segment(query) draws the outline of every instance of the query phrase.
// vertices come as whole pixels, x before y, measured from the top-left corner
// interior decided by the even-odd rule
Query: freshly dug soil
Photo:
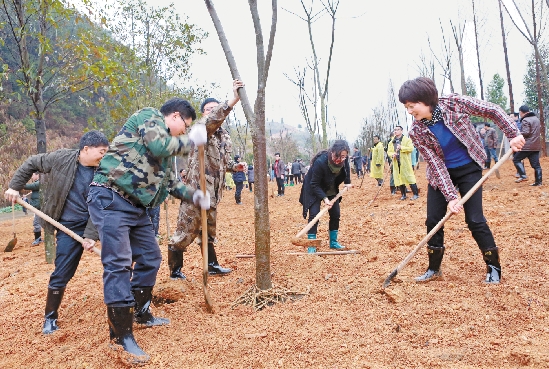
[[[202,287],[202,261],[198,247],[194,243],[185,255],[186,281],[173,281],[168,278],[165,212],[162,208],[161,247],[164,258],[157,280],[153,313],[171,319],[169,326],[135,330],[136,340],[151,357],[147,368],[486,368],[549,368],[549,231],[546,225],[549,209],[549,187],[530,187],[528,182],[516,184],[513,165],[509,162],[501,168],[501,179],[492,176],[484,185],[484,210],[500,250],[503,278],[500,285],[485,285],[485,264],[461,214],[450,218],[445,227],[446,252],[442,266],[444,279],[417,285],[413,278],[423,273],[427,265],[426,251],[421,250],[383,293],[381,286],[387,276],[425,236],[426,184],[423,162],[416,174],[421,198],[417,201],[401,201],[384,186],[376,201],[367,206],[378,190],[374,180],[366,177],[362,188],[355,188],[343,198],[339,242],[361,254],[333,256],[286,255],[305,250],[289,241],[306,225],[298,200],[300,185],[286,188],[286,197],[269,197],[272,280],[276,286],[309,293],[298,300],[275,304],[257,312],[246,306],[231,308],[231,304],[255,284],[255,259],[235,256],[254,253],[254,233],[253,194],[244,188],[242,206],[235,205],[234,191],[227,191],[219,208],[217,250],[220,263],[234,271],[226,277],[209,277],[210,294],[215,303],[215,314],[206,312]],[[17,245],[12,253],[0,253],[0,307],[1,311],[0,368],[123,368],[127,366],[108,345],[109,334],[102,294],[102,265],[96,254],[86,253],[67,289],[59,313],[59,331],[47,337],[41,334],[48,279],[54,265],[45,263],[43,245],[32,247],[32,219],[32,215],[16,218]],[[11,216],[0,223],[2,250],[12,237]],[[169,202],[170,231],[175,229],[179,204]],[[319,225],[319,238],[328,239],[326,214]],[[549,173],[549,159],[542,158],[546,178]],[[271,181],[268,194],[277,186]],[[527,168],[529,176],[533,177],[533,169]],[[317,251],[329,251],[325,245]]]

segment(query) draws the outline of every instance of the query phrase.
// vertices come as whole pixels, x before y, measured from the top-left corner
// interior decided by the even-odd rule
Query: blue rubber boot
[[[338,230],[331,230],[329,231],[330,243],[330,249],[332,249],[341,250],[346,248],[337,242],[338,234]]]
[[[312,246],[309,246],[307,249],[307,253],[315,253],[317,252],[317,248]],[[307,238],[309,239],[316,240],[316,234],[307,234]]]

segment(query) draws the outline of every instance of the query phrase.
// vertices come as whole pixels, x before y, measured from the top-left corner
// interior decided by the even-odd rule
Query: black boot
[[[241,196],[235,196],[236,204],[238,205],[242,205],[241,198]]]
[[[497,246],[496,248],[486,250],[482,250],[483,258],[487,266],[487,271],[485,283],[497,284],[500,282],[501,276],[501,267],[499,259],[499,254]]]
[[[154,317],[150,310],[150,306],[152,298],[152,287],[144,287],[142,288],[136,288],[132,289],[132,293],[135,299],[135,322],[139,324],[143,324],[149,327],[160,325],[167,325],[170,323],[170,319]]]
[[[526,180],[527,178],[524,165],[522,162],[517,162],[519,163],[515,163],[515,167],[519,176],[519,178],[514,182],[519,183]]]
[[[535,169],[535,183],[531,184],[531,186],[541,186],[542,184],[542,170],[540,166],[539,168]]]
[[[42,333],[45,334],[50,334],[57,330],[58,328],[57,324],[56,324],[58,316],[58,310],[64,294],[65,288],[54,289],[52,288],[48,288],[47,298],[45,312],[45,318]]]
[[[232,269],[228,268],[224,268],[219,265],[214,247],[213,242],[209,241],[208,244],[208,271],[210,275],[225,275],[231,273]]]
[[[129,364],[142,364],[147,362],[150,358],[138,345],[133,335],[133,321],[134,311],[132,306],[124,306],[120,307],[116,306],[107,306],[108,320],[111,344],[120,345],[127,354],[129,354]]]
[[[411,200],[417,200],[419,197],[419,193],[418,189],[417,184],[410,184],[411,190],[412,188],[413,198],[412,196]]]
[[[404,185],[400,185],[399,188],[402,196],[401,196],[400,200],[405,200],[407,199],[406,194],[406,186]]]
[[[168,246],[168,264],[170,272],[170,278],[174,280],[180,279],[185,281],[186,277],[181,271],[183,264],[183,251],[174,249]]]
[[[32,246],[34,246],[38,245],[42,242],[41,233],[42,232],[34,232],[34,240],[32,244]]]
[[[429,260],[429,265],[427,270],[422,276],[415,278],[416,282],[420,283],[422,282],[426,282],[437,279],[442,276],[442,271],[441,273],[440,266],[443,258],[445,247],[440,247],[432,246],[428,245],[427,248]]]
[[[485,169],[490,169],[491,164],[491,160],[489,161],[485,161]]]
[[[391,195],[395,195],[396,193],[396,186],[390,186],[391,191]]]

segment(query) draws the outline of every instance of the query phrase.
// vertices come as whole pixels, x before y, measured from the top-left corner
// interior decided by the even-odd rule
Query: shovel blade
[[[17,239],[14,233],[14,238],[10,241],[4,250],[4,252],[12,252],[17,243]]]
[[[320,247],[322,244],[322,240],[318,239],[295,238],[291,240],[291,243],[296,246],[313,247]]]

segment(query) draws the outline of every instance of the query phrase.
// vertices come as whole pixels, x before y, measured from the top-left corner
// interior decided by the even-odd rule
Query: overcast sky
[[[358,135],[362,121],[379,103],[386,102],[388,85],[391,79],[396,91],[405,80],[417,77],[420,53],[431,56],[428,39],[437,53],[442,49],[440,18],[447,38],[452,38],[449,19],[456,23],[468,21],[464,44],[466,61],[465,74],[472,77],[478,84],[478,75],[472,17],[471,0],[442,1],[438,0],[401,0],[369,1],[341,0],[337,15],[334,51],[330,78],[328,118],[337,122],[337,129],[352,144]],[[282,117],[285,123],[293,126],[304,125],[297,101],[297,89],[283,74],[294,75],[294,68],[302,68],[311,54],[306,23],[286,10],[302,15],[303,11],[299,0],[279,0],[278,22],[272,62],[267,83],[266,118],[279,121]],[[216,0],[214,4],[222,23],[252,104],[255,99],[257,80],[255,36],[247,0]],[[215,30],[203,0],[175,1],[178,12],[210,34],[202,45],[208,55],[193,57],[191,70],[196,83],[203,85],[215,82],[221,85],[215,97],[226,98],[231,88],[231,75]],[[506,77],[497,0],[475,0],[481,29],[480,42],[481,63],[485,89],[495,73]],[[523,102],[523,78],[531,47],[514,27],[505,13],[505,21],[516,108]],[[330,36],[330,18],[326,15],[312,25],[318,54],[321,59],[321,79],[325,74]],[[267,41],[270,27],[270,0],[260,0],[260,8],[263,31]],[[453,82],[457,92],[461,91],[457,53],[453,44],[455,57]],[[154,6],[170,4],[168,0],[148,0]],[[437,69],[436,83],[440,91],[442,79]],[[528,11],[529,1],[517,0]],[[320,9],[320,1],[315,0],[315,8]],[[449,86],[446,82],[444,92],[449,93]],[[333,126],[329,132],[334,136]],[[480,97],[480,89],[477,85],[477,92]]]

